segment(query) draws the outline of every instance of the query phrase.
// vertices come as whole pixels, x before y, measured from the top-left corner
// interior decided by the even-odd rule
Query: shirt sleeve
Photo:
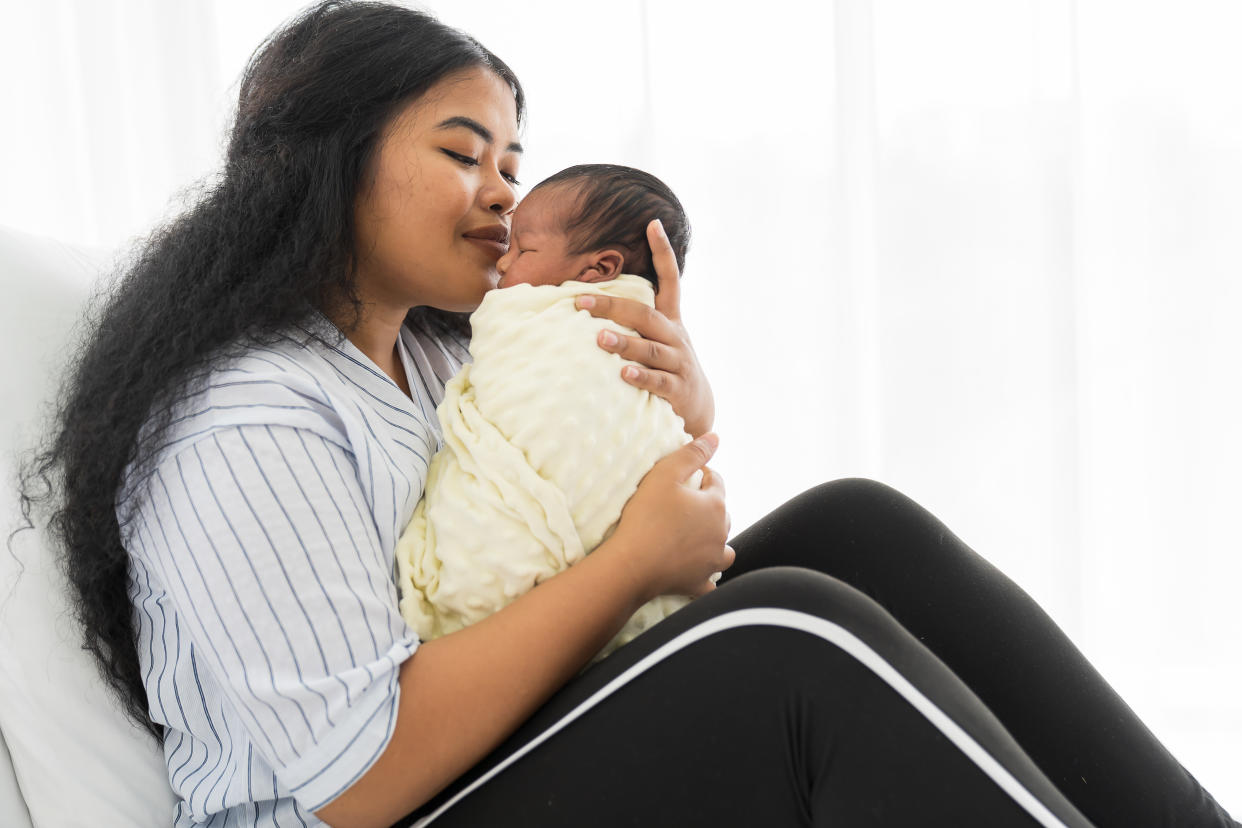
[[[386,747],[396,721],[399,665],[417,649],[417,639],[398,613],[390,550],[383,550],[349,450],[314,433],[289,426],[243,425],[212,432],[159,463],[137,516],[142,555],[164,581],[168,594],[219,687],[244,723],[254,747],[274,769],[280,784],[312,813],[332,801],[364,774]]]

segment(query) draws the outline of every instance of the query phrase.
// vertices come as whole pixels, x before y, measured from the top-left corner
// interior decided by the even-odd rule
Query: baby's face
[[[588,254],[569,254],[569,241],[562,224],[562,212],[556,204],[555,186],[550,191],[540,190],[530,195],[519,204],[514,214],[511,226],[509,251],[496,263],[497,270],[501,277],[497,286],[502,288],[518,284],[555,285],[578,278],[585,269],[589,259]]]

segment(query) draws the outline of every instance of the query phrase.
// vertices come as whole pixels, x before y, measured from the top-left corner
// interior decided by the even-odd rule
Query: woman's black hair
[[[652,174],[631,167],[609,164],[585,164],[571,167],[554,174],[532,188],[529,195],[549,186],[566,186],[573,196],[564,216],[571,256],[611,247],[618,248],[626,256],[622,271],[646,278],[658,289],[658,278],[653,265],[651,249],[646,237],[646,226],[653,219],[660,219],[675,254],[679,272],[683,272],[691,233],[689,221],[681,204],[669,187]]]
[[[24,468],[21,485],[22,509],[29,527],[36,512],[45,516],[71,589],[71,600],[88,649],[129,715],[157,738],[140,672],[130,599],[128,558],[116,512],[122,489],[147,476],[176,402],[198,387],[216,359],[241,343],[265,341],[337,302],[359,309],[351,265],[355,258],[354,206],[386,125],[407,105],[451,73],[485,66],[511,86],[521,120],[525,98],[514,72],[477,41],[421,12],[388,3],[329,0],[310,7],[272,35],[254,53],[241,80],[238,107],[222,170],[192,206],[143,241],[87,321],[89,331],[73,360],[56,404],[54,427],[42,451]],[[463,327],[465,316],[419,308],[406,322],[439,331]]]

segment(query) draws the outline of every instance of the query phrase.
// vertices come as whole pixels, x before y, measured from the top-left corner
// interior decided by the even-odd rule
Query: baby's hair
[[[680,273],[684,271],[686,253],[690,238],[690,225],[682,205],[668,186],[651,174],[631,167],[609,164],[586,164],[569,167],[536,184],[531,193],[552,185],[567,185],[575,196],[566,214],[565,223],[572,255],[613,247],[625,254],[623,272],[637,275],[649,280],[658,290],[658,278],[653,265],[651,249],[646,237],[646,226],[653,219],[660,219],[673,249]]]

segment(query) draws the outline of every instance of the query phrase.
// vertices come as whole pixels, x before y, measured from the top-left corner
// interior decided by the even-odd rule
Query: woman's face
[[[510,216],[516,202],[515,185],[521,151],[514,95],[508,84],[489,70],[480,68],[456,73],[437,83],[395,117],[382,134],[371,174],[363,183],[355,203],[357,246],[356,278],[359,297],[365,302],[400,309],[423,305],[454,311],[472,311],[497,281],[496,261],[507,251]]]

